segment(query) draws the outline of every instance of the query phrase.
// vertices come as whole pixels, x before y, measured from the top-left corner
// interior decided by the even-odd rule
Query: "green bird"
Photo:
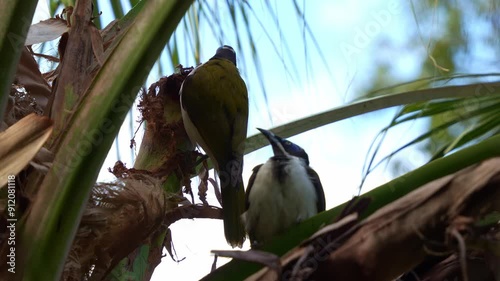
[[[221,186],[224,229],[226,240],[233,247],[241,247],[245,239],[245,232],[241,216],[245,209],[245,194],[242,177],[244,146],[247,133],[248,111],[248,95],[246,86],[236,66],[236,53],[232,47],[225,45],[217,49],[216,54],[207,62],[197,67],[187,76],[180,89],[182,114],[184,126],[191,141],[200,146],[209,156],[219,176]]]

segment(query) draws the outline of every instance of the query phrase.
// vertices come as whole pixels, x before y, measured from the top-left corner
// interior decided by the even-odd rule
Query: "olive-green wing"
[[[186,79],[183,84],[182,91],[182,104],[203,140],[208,147],[203,147],[204,150],[210,149],[218,162],[224,162],[228,161],[238,154],[242,157],[244,150],[244,143],[247,132],[248,110],[248,95],[246,86],[237,69],[230,61],[223,59],[212,59],[194,70]]]

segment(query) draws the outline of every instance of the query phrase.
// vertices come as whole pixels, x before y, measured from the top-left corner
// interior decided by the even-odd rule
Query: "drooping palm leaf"
[[[377,143],[373,142],[374,151],[369,157],[361,184],[362,186],[366,178],[375,168],[391,159],[391,158],[404,149],[423,141],[428,141],[434,136],[448,130],[454,125],[463,124],[469,128],[455,139],[440,143],[441,148],[433,152],[434,156],[429,160],[431,161],[443,156],[452,149],[456,149],[474,140],[479,141],[483,135],[491,136],[500,128],[500,101],[498,84],[478,83],[474,87],[470,89],[469,95],[462,98],[450,98],[431,100],[405,105],[394,117],[392,121],[389,125],[382,129],[378,136]],[[441,123],[432,127],[404,145],[385,156],[375,164],[374,162],[381,144],[387,132],[391,129],[403,123],[425,118],[435,118],[440,116],[446,116]],[[465,76],[461,76],[460,78],[472,78]],[[498,74],[491,74],[493,78]],[[472,77],[478,77],[474,74]]]

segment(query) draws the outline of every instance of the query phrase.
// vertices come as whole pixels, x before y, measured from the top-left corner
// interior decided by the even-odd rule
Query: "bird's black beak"
[[[257,128],[268,140],[270,143],[273,149],[274,155],[276,156],[283,155],[287,155],[281,143],[282,139],[270,131],[264,129],[258,128]]]

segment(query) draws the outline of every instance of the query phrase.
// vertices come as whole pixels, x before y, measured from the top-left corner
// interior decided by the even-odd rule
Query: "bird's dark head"
[[[275,156],[282,155],[290,155],[298,157],[303,159],[308,166],[309,162],[308,156],[304,149],[286,139],[281,138],[270,131],[259,128],[257,128],[268,140],[272,146],[273,150]]]
[[[214,58],[221,59],[226,59],[232,62],[235,66],[237,65],[236,60],[236,54],[234,50],[231,46],[227,45],[223,45],[217,49],[216,54],[211,58],[214,59]]]

